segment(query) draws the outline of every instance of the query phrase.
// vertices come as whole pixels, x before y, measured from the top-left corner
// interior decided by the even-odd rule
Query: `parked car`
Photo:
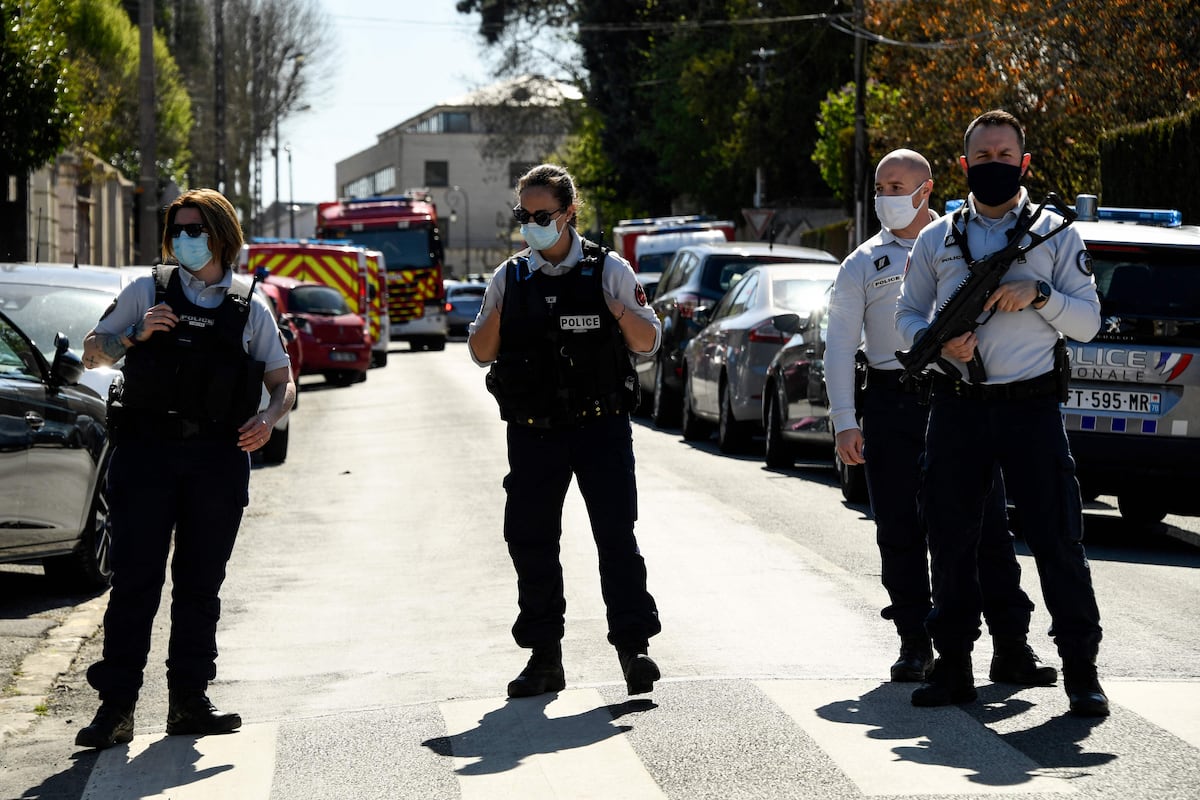
[[[4,314],[0,312],[0,487],[0,562],[41,562],[49,578],[69,589],[104,589],[111,573],[108,560],[111,537],[105,489],[109,455],[105,403],[93,390],[79,383],[86,370],[64,334],[55,337],[52,357],[47,359],[29,337]]]
[[[124,285],[137,276],[124,270],[107,267],[17,263],[0,265],[0,307],[33,341],[43,355],[49,360],[53,358],[56,334],[65,333],[76,355],[81,357],[85,335],[92,329]],[[80,380],[106,401],[111,384],[120,377],[119,365],[88,369]]]
[[[761,243],[728,242],[685,246],[678,250],[658,284],[652,306],[662,325],[662,340],[655,357],[636,359],[635,366],[643,392],[650,395],[651,418],[657,427],[668,427],[678,423],[681,399],[684,350],[689,340],[702,328],[694,320],[695,308],[704,305],[711,306],[721,299],[737,277],[753,267],[764,263],[802,262],[838,264],[838,258],[825,251],[802,247]]]
[[[296,326],[302,353],[301,374],[322,374],[329,383],[342,386],[366,380],[371,361],[371,340],[363,318],[352,312],[340,292],[322,284],[270,275],[258,282],[262,291],[270,298],[282,317]]]
[[[832,287],[824,293],[821,304],[806,315],[784,315],[775,321],[776,328],[791,336],[768,365],[762,394],[761,415],[766,437],[765,459],[768,467],[791,467],[800,453],[810,451],[822,458],[832,458],[844,498],[852,503],[866,503],[868,499],[865,475],[862,465],[847,465],[838,458],[834,444],[834,432],[829,413],[830,404],[826,388],[823,362],[828,324],[828,306]]]
[[[807,263],[758,265],[746,272],[711,311],[704,305],[696,307],[694,318],[706,326],[690,340],[685,350],[681,418],[684,439],[706,438],[711,424],[717,424],[719,449],[726,453],[740,452],[761,426],[762,393],[768,364],[789,337],[775,325],[781,314],[807,315],[818,306],[837,274],[838,264]]]
[[[444,281],[448,335],[467,336],[468,327],[476,318],[481,308],[487,287],[486,283],[476,282]]]

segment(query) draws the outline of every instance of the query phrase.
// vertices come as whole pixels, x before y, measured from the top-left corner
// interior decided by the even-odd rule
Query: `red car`
[[[283,318],[289,320],[298,330],[301,351],[300,374],[323,374],[328,382],[339,385],[347,385],[366,380],[371,358],[371,343],[364,320],[350,310],[340,292],[326,285],[277,276],[269,276],[259,281],[259,285]]]

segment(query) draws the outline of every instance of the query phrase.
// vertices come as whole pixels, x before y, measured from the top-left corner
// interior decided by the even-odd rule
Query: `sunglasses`
[[[521,224],[527,224],[531,219],[538,225],[543,227],[547,225],[559,214],[566,210],[564,207],[552,212],[543,210],[531,213],[519,205],[513,208],[513,215],[516,221]]]
[[[170,238],[178,238],[185,232],[189,238],[198,238],[202,233],[207,232],[206,226],[202,223],[191,223],[187,224],[173,224],[169,226]]]

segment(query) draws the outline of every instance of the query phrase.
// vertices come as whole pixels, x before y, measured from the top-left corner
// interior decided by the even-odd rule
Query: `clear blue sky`
[[[456,97],[491,82],[477,30],[478,15],[461,15],[454,10],[455,0],[318,0],[332,23],[330,63],[323,66],[322,74],[329,76],[309,111],[299,112],[281,125],[280,200],[289,200],[287,161],[282,146],[291,144],[294,199],[298,202],[315,202],[336,199],[335,163],[375,144],[378,134],[444,100]],[[267,148],[263,177],[263,205],[268,207],[274,199],[274,166]]]

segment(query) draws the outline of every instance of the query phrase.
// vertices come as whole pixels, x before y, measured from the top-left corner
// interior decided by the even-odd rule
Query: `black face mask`
[[[967,167],[967,176],[968,188],[977,201],[987,206],[999,206],[1010,200],[1018,193],[1020,188],[1021,167],[999,162],[985,162]]]

